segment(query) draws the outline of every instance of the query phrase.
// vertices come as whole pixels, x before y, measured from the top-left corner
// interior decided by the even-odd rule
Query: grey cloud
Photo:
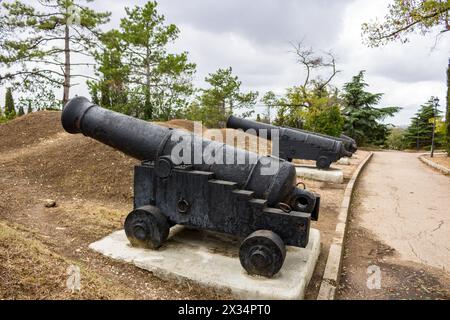
[[[162,12],[166,13],[167,20],[183,24],[187,24],[200,29],[205,29],[214,33],[224,33],[231,32],[240,34],[249,40],[261,46],[283,44],[289,41],[295,41],[304,37],[313,45],[323,45],[328,44],[334,40],[342,24],[342,15],[347,5],[352,0],[319,0],[315,1],[301,0],[249,0],[245,1],[239,0],[216,1],[206,0],[192,0],[188,1],[178,0],[161,0],[159,6]]]
[[[433,57],[433,59],[419,59],[422,57],[417,54],[406,54],[402,57],[398,57],[397,59],[380,59],[377,64],[376,74],[385,76],[397,81],[402,82],[411,83],[419,81],[439,81],[445,78],[446,57],[441,56]]]

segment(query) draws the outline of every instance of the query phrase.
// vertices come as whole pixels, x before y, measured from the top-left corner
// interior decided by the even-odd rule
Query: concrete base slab
[[[347,157],[342,157],[344,158],[340,158],[337,162],[337,164],[342,165],[350,165],[351,163],[350,164],[350,159]]]
[[[317,168],[312,166],[300,165],[296,165],[297,176],[308,179],[319,181],[335,183],[344,183],[344,175],[342,169],[337,169],[331,168],[327,170],[321,170]]]
[[[232,292],[237,298],[246,299],[287,299],[294,300],[303,299],[306,288],[312,276],[320,251],[320,231],[311,228],[309,243],[306,248],[287,247],[286,259],[280,272],[271,279],[248,275],[241,265],[238,257],[239,245],[238,240],[222,234],[185,228],[180,226],[171,228],[171,233],[166,243],[158,250],[135,248],[130,245],[123,230],[118,231],[88,246],[96,251],[114,259],[132,263],[138,267],[152,272],[159,278],[181,281],[188,280],[218,291]]]

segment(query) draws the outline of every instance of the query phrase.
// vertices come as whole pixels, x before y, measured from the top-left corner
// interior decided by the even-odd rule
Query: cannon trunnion
[[[69,101],[64,108],[61,119],[64,129],[72,134],[81,133],[117,149],[142,161],[134,170],[134,209],[126,218],[124,228],[130,243],[134,246],[156,249],[163,245],[168,236],[171,227],[178,224],[201,229],[221,232],[236,236],[241,240],[239,255],[242,266],[248,273],[269,277],[277,273],[282,267],[286,253],[285,246],[305,247],[308,243],[310,223],[318,218],[320,205],[320,195],[297,187],[295,168],[290,163],[276,157],[264,157],[214,141],[203,139],[191,133],[163,127],[98,107],[81,96]],[[245,163],[209,162],[210,158],[197,162],[175,161],[174,151],[179,147],[180,137],[188,141],[188,155],[195,156],[197,147],[213,150],[215,155],[223,153],[223,160],[229,155],[257,161]],[[266,173],[267,166],[275,170]]]

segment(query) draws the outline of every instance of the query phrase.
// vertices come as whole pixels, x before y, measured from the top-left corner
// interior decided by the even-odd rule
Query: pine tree
[[[364,90],[369,85],[364,82],[364,71],[360,71],[358,75],[354,76],[351,82],[345,84],[342,96],[342,100],[344,105],[343,114],[345,118],[344,129],[344,133],[356,140],[358,144],[370,143],[377,144],[382,144],[386,141],[389,131],[386,124],[380,122],[387,117],[392,116],[401,109],[397,107],[374,108],[378,104],[383,94],[378,93],[374,94]]]
[[[31,101],[28,101],[28,105],[27,114],[29,114],[33,112],[32,106],[31,105]]]
[[[256,103],[259,92],[249,91],[244,93],[241,88],[242,83],[237,76],[233,75],[231,67],[224,69],[219,69],[215,72],[210,74],[205,78],[205,82],[211,86],[207,89],[201,89],[202,94],[198,97],[199,103],[205,111],[206,119],[201,119],[210,127],[223,126],[228,116],[238,109],[248,109],[251,110],[242,115],[244,117],[250,116],[254,112],[253,107]]]
[[[1,2],[0,19],[0,69],[7,71],[0,74],[0,81],[9,81],[20,82],[22,87],[32,89],[36,82],[45,82],[50,84],[54,87],[63,87],[63,95],[62,100],[63,104],[68,100],[73,77],[87,77],[82,72],[78,73],[73,70],[76,66],[89,65],[84,58],[96,44],[100,31],[97,27],[109,21],[110,12],[96,12],[87,6],[82,5],[83,1],[89,4],[93,0],[42,0],[30,5],[19,0]],[[15,66],[20,66],[20,68],[11,68]]]
[[[95,58],[98,64],[96,72],[99,79],[98,81],[87,81],[89,87],[93,103],[99,104],[103,107],[127,114],[132,114],[132,106],[128,104],[128,91],[129,73],[130,65],[123,65],[123,59],[121,39],[121,33],[117,30],[112,30],[102,35],[101,39],[104,47],[95,53]]]
[[[433,98],[431,98],[426,104],[422,105],[418,111],[415,115],[416,116],[411,119],[411,123],[407,129],[405,136],[410,147],[421,149],[430,146],[432,141],[433,123],[433,119],[435,115]],[[438,109],[436,116],[439,117],[441,112]],[[440,137],[436,136],[436,140],[438,141]]]
[[[132,96],[133,104],[137,105],[136,115],[144,119],[160,119],[167,120],[175,114],[174,106],[187,106],[189,96],[193,93],[192,78],[196,68],[194,63],[189,62],[187,51],[177,54],[168,52],[168,46],[178,38],[179,30],[174,24],[165,24],[165,17],[158,12],[156,1],[150,1],[141,7],[125,8],[126,17],[121,19],[120,26],[121,41],[123,42],[123,64],[130,67],[130,81],[133,85]]]

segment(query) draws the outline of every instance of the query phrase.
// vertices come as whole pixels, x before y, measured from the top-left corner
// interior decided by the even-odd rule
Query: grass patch
[[[42,243],[27,236],[25,232],[11,227],[0,221],[0,299],[135,299],[135,295],[127,288],[113,283],[109,280],[87,269],[78,263],[69,260],[51,251]],[[78,265],[80,269],[80,289],[73,292],[67,288],[66,283],[70,275],[70,266]]]

